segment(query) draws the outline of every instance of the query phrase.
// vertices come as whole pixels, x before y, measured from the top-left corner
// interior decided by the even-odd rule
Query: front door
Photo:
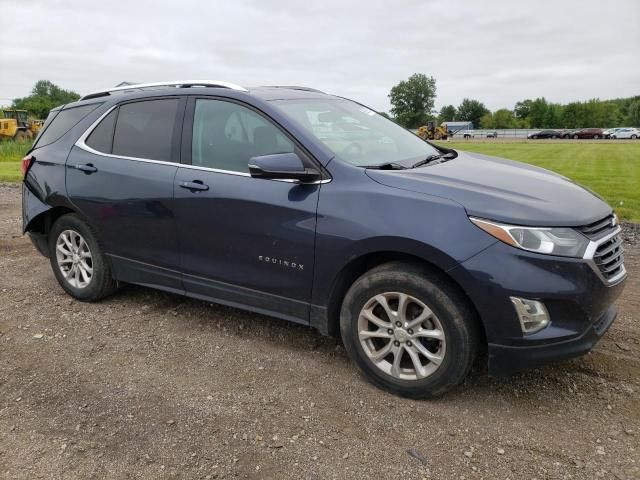
[[[191,165],[180,165],[175,182],[176,216],[185,289],[193,296],[212,299],[221,303],[246,307],[307,324],[313,272],[317,201],[320,186],[254,178],[249,175],[248,160],[254,156],[299,151],[292,139],[268,119],[252,109],[235,102],[215,99],[193,99],[187,109],[189,119],[183,140]]]

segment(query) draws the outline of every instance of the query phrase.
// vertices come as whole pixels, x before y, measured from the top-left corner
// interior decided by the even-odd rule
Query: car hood
[[[444,163],[404,170],[367,170],[367,175],[378,183],[395,188],[446,198],[461,204],[469,215],[514,224],[533,226],[580,226],[595,222],[611,213],[611,208],[596,194],[564,177],[544,169],[513,161],[467,152],[458,152],[458,157]]]

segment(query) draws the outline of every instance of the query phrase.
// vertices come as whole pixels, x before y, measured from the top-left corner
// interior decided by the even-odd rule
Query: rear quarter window
[[[102,104],[98,103],[80,106],[62,110],[51,120],[48,126],[38,138],[35,148],[41,147],[55,142],[59,139],[84,118],[92,111]]]
[[[111,153],[112,149],[114,129],[117,113],[117,109],[113,109],[98,125],[91,133],[88,137],[85,143],[90,147],[97,151],[104,153]]]

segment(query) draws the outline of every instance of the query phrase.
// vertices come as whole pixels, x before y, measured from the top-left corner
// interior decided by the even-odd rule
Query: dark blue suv
[[[350,357],[372,382],[385,389],[411,397],[432,397],[463,381],[478,354],[486,353],[490,374],[502,374],[586,353],[612,324],[617,312],[612,304],[622,290],[626,275],[617,219],[609,206],[593,193],[557,174],[524,164],[449,149],[430,144],[361,104],[304,87],[261,87],[248,90],[226,82],[186,81],[128,86],[95,93],[52,111],[30,154],[23,160],[23,226],[40,252],[49,258],[55,275],[63,289],[78,300],[96,301],[114,292],[120,284],[133,283],[279,317],[315,328],[325,335],[340,335]]]

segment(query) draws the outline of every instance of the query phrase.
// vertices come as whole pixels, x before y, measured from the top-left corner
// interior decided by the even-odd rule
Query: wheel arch
[[[353,259],[342,268],[336,276],[333,282],[326,305],[326,309],[323,322],[312,318],[312,325],[319,329],[322,333],[329,336],[338,337],[340,330],[340,311],[344,297],[351,286],[358,278],[367,272],[381,265],[392,262],[401,262],[414,265],[419,265],[426,270],[437,275],[451,287],[468,305],[470,309],[474,312],[479,329],[482,345],[486,346],[486,336],[484,324],[473,302],[458,282],[444,270],[429,260],[410,253],[395,251],[378,251],[367,253]]]
[[[73,213],[77,214],[78,212],[67,206],[54,206],[37,215],[31,219],[29,221],[25,226],[24,231],[27,232],[48,235],[51,228],[57,219],[66,214]]]

